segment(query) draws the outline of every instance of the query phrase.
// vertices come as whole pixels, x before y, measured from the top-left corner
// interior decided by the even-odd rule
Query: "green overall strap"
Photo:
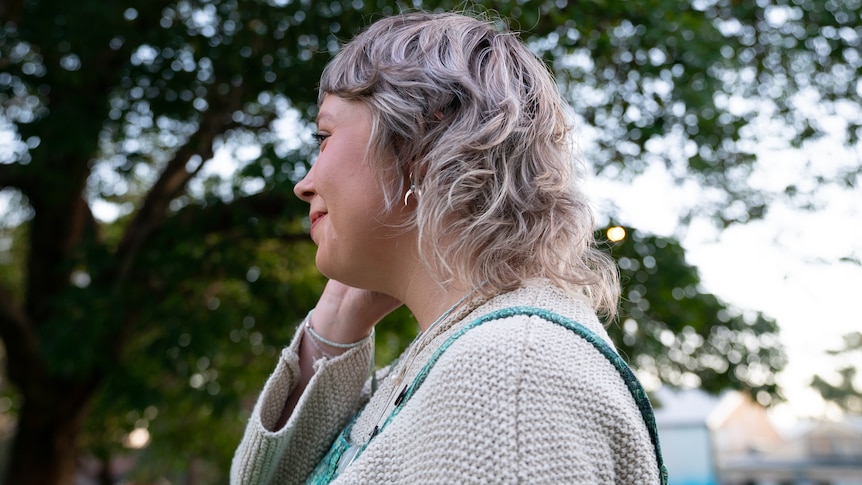
[[[468,331],[490,321],[518,316],[536,316],[569,329],[593,345],[617,370],[631,393],[644,420],[653,445],[662,485],[667,485],[668,473],[662,457],[653,409],[647,395],[639,381],[624,360],[601,338],[580,323],[545,309],[533,307],[518,306],[501,309],[483,316],[461,328],[443,343],[419,372],[414,380],[400,399],[390,415],[381,426],[378,433],[396,416],[422,384],[434,365],[448,348],[460,337]],[[364,450],[366,443],[359,452]]]

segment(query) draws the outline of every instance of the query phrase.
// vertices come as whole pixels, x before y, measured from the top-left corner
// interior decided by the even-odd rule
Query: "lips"
[[[311,224],[310,232],[313,232],[314,228],[318,222],[326,216],[326,213],[320,212],[312,212],[309,217]]]

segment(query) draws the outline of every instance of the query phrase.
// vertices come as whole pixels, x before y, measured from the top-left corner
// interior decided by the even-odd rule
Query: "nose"
[[[294,187],[294,192],[297,197],[307,203],[310,203],[316,192],[314,188],[312,175],[314,166],[312,165],[306,174]]]

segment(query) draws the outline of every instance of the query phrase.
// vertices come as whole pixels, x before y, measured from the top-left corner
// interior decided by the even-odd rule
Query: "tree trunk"
[[[42,389],[37,395],[29,396],[25,395],[9,457],[9,467],[4,483],[19,485],[73,485],[79,454],[77,439],[81,426],[86,415],[96,387],[95,378],[89,382],[58,382],[49,389]]]
[[[115,481],[113,474],[111,458],[108,453],[102,461],[101,459],[100,468],[97,477],[97,483],[100,485],[113,485]]]

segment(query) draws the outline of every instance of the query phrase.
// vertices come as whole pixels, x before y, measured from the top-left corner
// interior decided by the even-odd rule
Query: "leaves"
[[[853,332],[843,336],[843,347],[826,352],[836,363],[837,372],[832,376],[815,375],[812,379],[811,386],[820,393],[825,400],[836,405],[841,409],[851,413],[862,414],[862,386],[859,382],[858,371],[859,358],[862,357],[862,332]]]
[[[192,462],[227,463],[254,395],[323,283],[313,266],[313,249],[305,234],[306,208],[291,193],[315,156],[306,134],[315,115],[319,73],[340,44],[379,16],[414,8],[421,3],[380,0],[325,2],[269,0],[135,0],[124,2],[42,0],[4,4],[0,49],[0,187],[12,200],[0,230],[0,335],[4,339],[11,409],[34,404],[51,411],[62,396],[47,392],[54,388],[80,391],[82,405],[91,410],[80,436],[85,450],[102,460],[128,452],[122,441],[133,429],[148,429],[152,445],[135,453],[142,478],[179,477]],[[858,80],[862,63],[858,0],[744,2],[663,0],[555,2],[540,0],[485,2],[475,8],[497,11],[552,67],[588,139],[587,155],[601,175],[627,181],[655,163],[664,164],[680,183],[694,180],[703,190],[703,200],[680,220],[704,214],[724,226],[761,218],[778,199],[813,208],[811,193],[827,184],[856,188],[862,163],[828,174],[809,166],[812,183],[765,191],[753,184],[764,118],[777,124],[785,139],[801,147],[825,134],[824,116],[843,115],[842,141],[858,147],[861,122]],[[764,403],[781,397],[771,376],[785,364],[774,321],[758,313],[734,309],[704,291],[677,241],[629,230],[629,237],[607,248],[620,263],[624,284],[622,317],[609,328],[623,351],[644,377],[718,391],[729,386],[746,389]],[[403,310],[390,316],[378,334],[378,359],[383,363],[399,353],[416,331],[412,318]],[[454,8],[456,1],[421,2],[429,10]],[[224,480],[222,467],[208,471],[212,481]]]
[[[731,307],[703,289],[696,269],[686,263],[683,250],[677,241],[644,233],[632,228],[624,228],[627,235],[623,240],[608,245],[608,251],[618,262],[623,287],[621,309],[618,321],[612,323],[609,330],[620,351],[648,382],[660,381],[674,386],[697,387],[715,393],[728,388],[745,390],[765,405],[783,398],[773,376],[783,369],[786,361],[776,322],[758,312],[744,311]]]

